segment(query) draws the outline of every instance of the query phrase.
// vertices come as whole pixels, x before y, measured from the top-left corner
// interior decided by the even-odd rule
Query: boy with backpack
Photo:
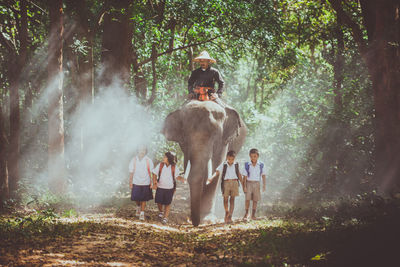
[[[155,202],[157,203],[159,211],[159,217],[162,221],[163,224],[167,224],[168,220],[168,216],[170,211],[170,207],[174,194],[176,190],[176,180],[184,181],[183,177],[179,176],[179,170],[176,165],[176,159],[175,155],[170,152],[166,152],[164,155],[163,161],[157,165],[153,172],[153,183],[156,190]]]
[[[144,220],[145,218],[144,213],[147,201],[153,199],[152,187],[151,172],[154,166],[152,161],[147,155],[147,147],[141,147],[138,151],[138,155],[133,158],[130,162],[129,167],[129,184],[131,191],[131,200],[136,202],[137,206],[136,213],[140,220]]]
[[[243,218],[245,220],[249,219],[248,218],[249,209],[250,205],[250,201],[253,201],[251,219],[257,219],[255,215],[256,214],[257,202],[261,199],[260,186],[260,182],[262,177],[263,185],[262,191],[265,192],[266,188],[266,175],[264,167],[264,163],[258,161],[259,153],[257,149],[251,149],[249,154],[250,158],[250,162],[246,162],[244,168],[242,172],[244,184],[245,196],[246,196],[245,205],[245,214]]]
[[[223,196],[223,201],[225,212],[224,223],[232,223],[232,216],[234,209],[234,205],[235,197],[239,195],[239,182],[243,184],[242,176],[239,170],[239,164],[235,161],[236,153],[233,151],[229,151],[226,157],[226,161],[221,164],[221,165],[217,167],[216,172],[212,180],[219,176],[221,173],[221,189]]]

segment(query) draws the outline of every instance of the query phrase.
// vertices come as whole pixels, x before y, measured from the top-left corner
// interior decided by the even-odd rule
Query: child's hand
[[[157,183],[154,183],[152,187],[152,189],[157,190]]]
[[[186,181],[182,176],[178,176],[176,179],[181,182],[185,184],[186,182]]]
[[[262,192],[265,192],[266,190],[266,186],[264,185],[263,184]]]
[[[129,184],[130,189],[134,188],[133,187],[133,184]]]
[[[245,187],[243,187],[243,192],[246,193],[247,192],[247,188]]]

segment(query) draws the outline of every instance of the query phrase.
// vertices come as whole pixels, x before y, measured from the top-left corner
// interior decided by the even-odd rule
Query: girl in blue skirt
[[[155,202],[157,203],[159,211],[159,216],[162,221],[165,225],[168,221],[168,216],[170,211],[170,207],[176,188],[176,179],[184,182],[184,178],[179,175],[180,171],[176,165],[176,156],[170,152],[166,152],[164,156],[163,161],[159,164],[156,167],[153,171],[153,183],[156,190]]]

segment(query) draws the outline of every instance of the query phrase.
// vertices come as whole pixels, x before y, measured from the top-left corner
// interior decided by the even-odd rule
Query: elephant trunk
[[[188,180],[190,188],[191,212],[191,218],[193,226],[199,226],[200,222],[203,217],[202,211],[202,207],[204,204],[203,198],[204,192],[206,188],[206,184],[208,173],[207,163],[208,163],[209,156],[204,156],[202,157],[198,155],[190,158],[190,170]]]

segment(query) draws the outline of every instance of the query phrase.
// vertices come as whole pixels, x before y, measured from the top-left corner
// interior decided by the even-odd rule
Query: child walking
[[[156,189],[155,204],[156,202],[159,210],[159,216],[163,224],[167,224],[170,210],[170,206],[176,189],[176,179],[184,182],[184,178],[179,175],[179,170],[176,164],[176,159],[175,155],[170,152],[166,152],[164,155],[163,161],[157,165],[153,172],[153,179],[154,189]]]
[[[266,175],[264,167],[264,163],[258,161],[259,153],[256,148],[251,149],[249,154],[250,158],[250,162],[246,162],[243,171],[242,169],[242,174],[244,177],[244,189],[246,198],[245,203],[245,214],[243,218],[245,220],[249,219],[248,218],[250,203],[250,201],[253,201],[251,217],[253,220],[257,219],[255,215],[256,213],[257,204],[260,199],[260,182],[262,177],[263,185],[262,189],[264,193],[266,189]]]
[[[129,167],[129,174],[130,172],[129,181],[129,185],[131,189],[131,200],[136,202],[137,206],[136,213],[140,220],[144,220],[145,218],[144,212],[146,207],[146,202],[153,199],[152,186],[151,175],[151,171],[154,166],[152,161],[147,155],[147,147],[141,147],[138,151],[138,155],[133,158],[130,162]]]
[[[233,151],[229,151],[226,157],[226,161],[221,164],[221,165],[217,167],[216,172],[212,180],[219,176],[221,173],[221,189],[223,197],[223,201],[225,212],[224,223],[232,223],[232,216],[234,208],[235,197],[239,195],[239,181],[243,184],[242,176],[239,170],[239,164],[235,161],[236,153]]]

